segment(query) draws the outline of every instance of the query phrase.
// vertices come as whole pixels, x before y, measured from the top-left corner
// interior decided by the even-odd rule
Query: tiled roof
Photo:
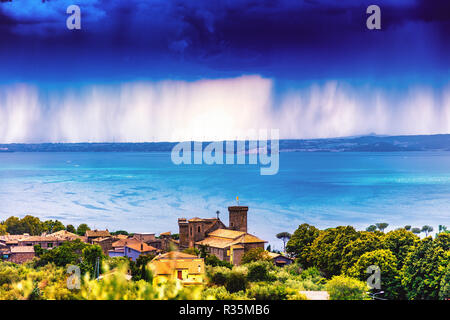
[[[120,234],[114,237],[117,237],[115,238],[122,240],[122,239],[126,239],[129,237],[126,235]]]
[[[204,245],[217,248],[224,248],[228,247],[232,245],[237,245],[249,243],[265,243],[268,241],[262,240],[255,236],[244,232],[237,231],[224,229],[219,229],[209,234],[210,235],[201,241],[196,242],[197,245]]]
[[[160,236],[172,235],[171,234],[170,230],[169,232],[160,233]]]
[[[32,246],[13,246],[15,247],[11,247],[10,250],[11,253],[34,253],[34,247]]]
[[[50,234],[50,236],[70,240],[80,239],[81,241],[83,238],[83,237],[76,234],[70,232],[66,230],[60,230],[60,231]]]
[[[234,239],[228,239],[212,237],[208,237],[204,239],[195,243],[198,245],[200,245],[207,246],[217,248],[225,248],[233,244],[234,243]]]
[[[141,252],[148,252],[155,251],[159,250],[142,242],[137,242],[139,243],[134,243],[126,244],[125,247],[130,248],[136,251]]]
[[[230,239],[236,239],[241,236],[245,234],[245,232],[238,231],[225,229],[218,229],[208,234],[210,236],[225,238]]]
[[[30,241],[35,242],[43,242],[58,241],[62,239],[52,236],[28,236],[30,237],[25,237],[21,239],[19,239],[19,242],[26,242]]]
[[[110,234],[108,230],[87,230],[85,235],[88,237],[106,237],[110,236]]]
[[[136,243],[140,243],[140,241],[136,239],[132,238],[128,239],[121,239],[117,241],[112,243],[112,247],[123,247],[128,244]]]
[[[154,258],[154,260],[169,259],[197,259],[198,257],[194,255],[189,254],[177,251],[172,251],[165,253],[157,256],[157,257]]]
[[[202,274],[205,270],[204,259],[200,258],[196,256],[187,254],[180,252],[172,251],[165,254],[156,257],[151,261],[151,266],[155,275],[172,275],[174,270],[186,270],[187,268],[189,274]]]
[[[239,243],[266,243],[267,241],[261,239],[253,235],[247,233],[241,238],[239,238]]]

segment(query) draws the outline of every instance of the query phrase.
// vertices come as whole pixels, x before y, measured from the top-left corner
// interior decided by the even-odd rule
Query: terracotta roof
[[[82,240],[83,238],[83,237],[76,234],[70,232],[66,230],[62,230],[53,233],[49,235],[55,237],[65,239],[67,239],[71,240],[78,239]]]
[[[15,247],[11,247],[10,250],[11,253],[34,253],[34,247],[32,246],[13,246]]]
[[[204,259],[196,256],[176,251],[172,251],[158,256],[152,260],[151,264],[154,274],[159,275],[172,275],[174,270],[183,270],[187,269],[189,274],[202,274],[205,270]]]
[[[4,235],[0,236],[0,241],[12,241],[16,240],[29,236],[28,234],[24,234],[20,235]]]
[[[231,239],[235,239],[245,234],[245,232],[238,231],[226,229],[218,229],[208,234],[208,236],[211,236],[224,238]]]
[[[121,239],[117,241],[112,243],[112,247],[123,247],[128,244],[136,243],[140,243],[140,241],[136,239],[132,238],[128,239],[128,238],[126,239]]]
[[[230,246],[234,243],[234,239],[229,239],[213,237],[208,237],[204,239],[195,243],[198,245],[200,245],[218,248],[225,248]]]
[[[253,235],[247,233],[241,238],[239,238],[239,243],[266,243],[267,241],[261,239]]]
[[[217,248],[225,248],[234,245],[238,245],[248,243],[265,243],[268,241],[262,240],[255,236],[244,232],[237,231],[224,229],[219,229],[209,234],[210,235],[201,241],[196,242],[197,245],[204,245]]]
[[[110,236],[110,234],[108,230],[87,230],[85,235],[88,237],[106,237]]]
[[[172,235],[171,234],[170,230],[169,232],[160,233],[160,236]]]
[[[157,251],[158,249],[148,245],[142,242],[138,242],[140,243],[131,243],[124,246],[127,247],[139,252],[146,252]]]
[[[19,239],[19,242],[25,242],[29,241],[36,242],[41,242],[58,241],[62,239],[52,236],[28,236],[30,237],[25,237],[21,239]]]
[[[120,234],[116,236],[115,237],[122,240],[122,239],[126,239],[129,237],[126,235]]]
[[[154,258],[154,260],[169,259],[197,259],[198,257],[194,255],[189,254],[177,251],[172,251],[165,253],[157,256],[157,257]]]

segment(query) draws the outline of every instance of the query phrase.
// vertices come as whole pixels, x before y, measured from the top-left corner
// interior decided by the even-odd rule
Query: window
[[[190,234],[192,237],[193,232],[193,228],[191,226],[190,230]]]
[[[49,248],[53,247],[53,243],[48,243],[47,246]]]
[[[183,279],[182,274],[182,270],[178,270],[177,274],[177,278],[180,280],[182,280]]]
[[[202,227],[198,226],[198,232],[201,232],[201,228]]]

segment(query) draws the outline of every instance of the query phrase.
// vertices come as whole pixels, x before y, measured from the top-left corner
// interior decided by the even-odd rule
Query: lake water
[[[282,231],[293,232],[299,224],[306,222],[321,228],[343,225],[352,225],[361,229],[378,222],[390,223],[389,229],[409,224],[413,226],[431,225],[436,229],[439,224],[450,225],[450,152],[354,153],[280,153],[280,169],[278,175],[261,177],[258,165],[187,165],[177,166],[171,163],[170,153],[0,153],[0,221],[12,215],[23,217],[26,213],[45,219],[58,219],[67,224],[87,223],[93,228],[123,229],[134,232],[178,232],[177,217],[213,217],[218,209],[221,219],[228,225],[227,206],[236,204],[235,197],[239,196],[241,205],[249,205],[249,232],[267,240],[274,246],[281,249],[282,243],[273,235]]]

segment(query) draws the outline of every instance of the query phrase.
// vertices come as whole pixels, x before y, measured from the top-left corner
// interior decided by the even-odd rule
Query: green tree
[[[404,228],[405,230],[410,231],[411,229],[411,225],[406,225]]]
[[[7,226],[4,224],[0,224],[0,235],[6,235],[8,233],[7,230]]]
[[[427,237],[429,233],[433,231],[433,227],[432,227],[428,225],[424,225],[421,230],[423,232],[425,232],[425,236]]]
[[[311,246],[310,257],[311,265],[319,268],[325,275],[328,278],[334,275],[338,275],[341,274],[344,249],[347,245],[358,238],[358,234],[352,226],[340,226],[339,227],[327,229],[321,232],[319,236],[316,238]]]
[[[233,270],[228,276],[226,281],[225,283],[225,287],[229,293],[235,293],[241,291],[245,291],[248,285],[248,280],[246,275],[243,271]]]
[[[411,232],[404,229],[398,229],[393,231],[388,232],[383,238],[383,246],[388,249],[396,256],[398,263],[398,269],[402,268],[407,255],[414,247],[416,243],[420,238]]]
[[[88,226],[89,225],[82,223],[84,224],[80,224],[77,229],[77,234],[81,236],[84,236],[86,232],[86,231],[91,230]]]
[[[13,235],[22,234],[24,233],[24,231],[19,218],[14,216],[10,216],[4,223],[5,226],[6,224],[7,231],[8,233]]]
[[[66,231],[76,234],[76,230],[74,226],[72,224],[68,224],[66,227]]]
[[[247,266],[248,270],[247,277],[249,281],[257,282],[258,281],[268,281],[273,280],[268,272],[273,269],[274,266],[272,262],[267,261],[257,261],[255,262],[249,263]]]
[[[90,245],[85,247],[82,251],[83,265],[85,269],[84,272],[88,271],[92,278],[93,277],[97,276],[96,273],[95,267],[98,260],[99,266],[103,265],[102,264],[102,260],[104,259],[104,255],[102,249],[99,245]]]
[[[291,237],[286,246],[286,251],[291,255],[295,257],[301,265],[305,268],[312,266],[309,261],[310,254],[311,250],[311,246],[315,239],[319,236],[320,230],[310,225],[305,223],[305,224],[300,225]]]
[[[62,245],[51,250],[46,250],[40,255],[40,259],[36,261],[36,266],[43,266],[52,263],[60,267],[64,267],[69,264],[75,265],[79,264],[82,260],[82,250],[89,245],[85,244],[78,239],[74,241],[65,241]]]
[[[421,233],[421,229],[419,228],[412,228],[412,230],[411,231],[415,234],[420,234]]]
[[[370,226],[366,228],[366,231],[371,232],[375,232],[377,229],[378,228],[374,225],[370,225]]]
[[[52,221],[54,220],[47,220],[43,222],[43,231],[48,233],[52,233],[57,232],[63,230],[65,230],[65,226],[58,220]]]
[[[330,280],[326,283],[326,289],[330,296],[330,300],[368,300],[367,292],[369,289],[366,283],[362,281],[344,276],[335,276]]]
[[[450,233],[450,230],[447,230],[447,227],[444,225],[439,225],[438,233]]]
[[[415,247],[407,256],[403,267],[401,271],[402,275],[402,284],[406,292],[407,298],[411,300],[435,300],[439,298],[439,294],[441,290],[442,280],[445,276],[447,268],[450,262],[450,234],[442,233],[433,240],[430,236],[419,241]]]
[[[344,272],[355,264],[358,260],[364,253],[373,251],[382,248],[383,244],[380,238],[377,234],[373,232],[364,231],[362,232],[358,232],[358,238],[350,243],[344,247],[343,252],[342,267],[342,271]]]
[[[439,298],[442,300],[450,299],[450,264],[448,264],[445,271],[441,281],[440,288]]]
[[[384,230],[390,225],[387,223],[376,223],[376,227],[382,232],[384,232]]]
[[[381,290],[385,291],[384,296],[389,299],[396,299],[403,298],[403,294],[402,290],[399,270],[397,268],[398,264],[397,259],[390,250],[381,249],[370,252],[366,252],[361,256],[353,267],[348,270],[347,275],[365,282],[369,276],[366,272],[368,267],[373,265],[380,267],[381,277]]]
[[[153,277],[151,271],[148,267],[149,262],[156,256],[152,254],[148,254],[146,255],[140,255],[136,260],[136,262],[130,261],[130,265],[131,273],[133,281],[137,281],[142,280],[149,282],[152,282]]]
[[[277,238],[283,241],[284,248],[283,250],[285,253],[286,249],[286,242],[290,239],[292,235],[290,233],[286,232],[281,232],[276,235]]]
[[[267,261],[271,260],[270,256],[269,256],[267,251],[266,251],[262,248],[252,248],[244,254],[241,260],[241,263],[244,264],[256,261],[262,261],[266,260]]]

